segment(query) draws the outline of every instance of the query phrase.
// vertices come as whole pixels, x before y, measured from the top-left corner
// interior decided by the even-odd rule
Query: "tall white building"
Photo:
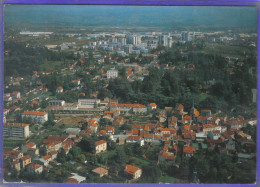
[[[14,137],[18,137],[27,138],[29,135],[29,124],[17,123],[4,123],[3,126],[3,135],[5,136]]]
[[[119,38],[119,42],[122,46],[126,45],[127,41],[126,43],[126,38]]]
[[[141,44],[141,36],[139,35],[134,35],[130,34],[132,35],[127,35],[126,40],[128,44],[131,44],[136,45]]]
[[[194,32],[190,32],[184,31],[181,33],[181,41],[188,42],[188,41],[192,41],[194,37]]]
[[[167,46],[167,42],[168,36],[166,35],[159,35],[158,38],[158,45],[165,46],[166,47]]]
[[[124,51],[129,54],[132,53],[133,49],[133,45],[132,44],[128,44],[124,46]]]
[[[110,79],[117,78],[118,76],[118,70],[114,69],[111,69],[107,71],[107,78]]]
[[[172,38],[170,36],[166,35],[159,35],[158,38],[158,45],[160,45],[166,47],[172,47]]]

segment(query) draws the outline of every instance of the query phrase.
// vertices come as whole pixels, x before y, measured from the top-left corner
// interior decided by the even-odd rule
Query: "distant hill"
[[[245,27],[255,29],[257,28],[257,11],[256,7],[226,7],[222,6],[216,7],[181,6],[176,7],[160,6],[104,6],[60,5],[7,5],[4,9],[4,22],[7,26],[17,24],[41,26],[43,27],[48,25],[63,26],[105,26],[136,27],[134,26],[155,27],[171,29],[176,27],[195,26],[226,27]]]

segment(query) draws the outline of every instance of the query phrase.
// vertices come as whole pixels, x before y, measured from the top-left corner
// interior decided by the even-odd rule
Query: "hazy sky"
[[[128,6],[80,5],[7,5],[4,9],[4,21],[6,25],[11,24],[31,24],[44,26],[45,25],[94,26],[100,25],[105,26],[107,25],[112,26],[147,26],[164,27],[187,26],[219,26],[252,27],[256,27],[257,21],[257,11],[256,7],[221,7],[217,6],[213,7],[183,6]]]

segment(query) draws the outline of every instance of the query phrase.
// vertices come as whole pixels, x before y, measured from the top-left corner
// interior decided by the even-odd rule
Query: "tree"
[[[66,162],[66,153],[64,149],[62,147],[61,151],[57,154],[57,161],[63,164],[64,163]]]
[[[116,157],[115,155],[116,160],[122,164],[124,164],[128,161],[128,157],[125,152],[121,149],[117,148],[119,149],[116,149]]]

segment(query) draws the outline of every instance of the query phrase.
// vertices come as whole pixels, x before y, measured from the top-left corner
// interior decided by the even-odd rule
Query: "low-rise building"
[[[78,103],[65,103],[64,108],[64,110],[78,110]]]
[[[128,136],[126,139],[126,143],[137,143],[141,146],[145,145],[144,144],[144,139],[140,136]]]
[[[65,101],[63,100],[52,100],[48,102],[48,105],[51,106],[64,106],[65,105]]]
[[[133,179],[137,179],[141,177],[142,173],[142,169],[139,168],[131,165],[126,165],[125,170],[124,168],[124,172],[128,175],[130,175]]]
[[[184,156],[189,157],[193,156],[193,155],[196,151],[196,149],[194,147],[190,146],[184,146],[183,148],[183,152]]]
[[[20,167],[20,163],[17,159],[16,161],[14,161],[10,163],[11,167],[14,167],[12,168],[17,169],[15,170],[19,172],[21,168]]]
[[[32,163],[26,167],[28,172],[31,173],[38,173],[38,174],[42,173],[43,169],[43,166],[39,164],[33,163]]]
[[[104,140],[100,140],[96,142],[95,143],[95,152],[98,153],[103,152],[101,151],[106,151],[107,149],[107,142]]]
[[[20,159],[20,160],[22,168],[23,168],[27,165],[31,163],[31,157],[28,155],[24,156]]]
[[[92,170],[92,172],[96,174],[100,177],[103,177],[104,175],[108,175],[108,170],[101,167],[99,167],[97,168]]]
[[[63,92],[63,88],[64,87],[61,86],[57,87],[56,92],[58,93],[62,93]]]
[[[97,107],[100,103],[100,99],[78,99],[78,107],[79,109],[86,108],[93,108]]]
[[[118,77],[118,70],[114,69],[111,69],[107,71],[107,78],[109,79],[113,79]]]
[[[18,99],[22,96],[20,96],[20,92],[16,91],[15,91],[11,93],[11,96],[16,99]]]
[[[36,122],[40,123],[42,124],[48,120],[48,113],[44,112],[32,111],[26,111],[22,113],[22,118],[24,121],[24,118],[30,118]]]

